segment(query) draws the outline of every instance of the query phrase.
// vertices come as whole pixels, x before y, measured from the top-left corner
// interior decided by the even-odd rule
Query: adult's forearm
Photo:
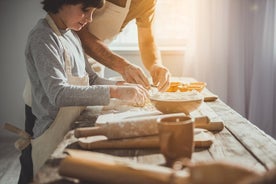
[[[155,42],[153,30],[150,28],[142,28],[138,27],[138,34],[139,48],[143,64],[148,71],[150,71],[151,67],[155,64],[161,64],[162,62],[160,53],[157,47]]]
[[[154,43],[144,44],[146,43],[140,43],[139,46],[141,56],[143,64],[148,71],[150,71],[151,67],[155,64],[162,64],[162,62],[159,50],[158,49]]]
[[[87,28],[83,28],[82,30],[78,32],[78,34],[82,42],[82,44],[87,55],[88,55],[100,63],[113,70],[119,72],[117,73],[122,73],[123,71],[124,66],[129,65],[129,64],[126,60],[110,50],[104,42],[100,40],[89,32]]]

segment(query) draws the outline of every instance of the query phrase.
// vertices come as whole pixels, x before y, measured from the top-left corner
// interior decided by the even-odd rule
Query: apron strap
[[[26,132],[23,130],[11,124],[7,123],[5,123],[3,128],[8,131],[17,135],[20,137],[14,144],[16,149],[21,151],[23,150],[30,144],[31,140],[32,137]]]
[[[62,45],[63,45],[64,49],[64,53],[65,67],[66,75],[72,75],[71,66],[72,65],[68,62],[70,62],[70,58],[67,51],[62,42],[62,39],[64,39],[61,34],[61,33],[53,20],[50,16],[48,13],[45,18],[47,21],[52,30],[56,33],[60,40]]]
[[[7,123],[5,123],[3,128],[9,131],[10,132],[14,133],[20,137],[23,138],[28,139],[32,138],[31,137],[28,133],[21,129],[11,124]]]
[[[126,8],[129,9],[131,2],[131,0],[127,0],[126,5],[125,9]]]

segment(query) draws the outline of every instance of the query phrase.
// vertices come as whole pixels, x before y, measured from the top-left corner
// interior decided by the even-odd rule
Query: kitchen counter
[[[211,109],[216,116],[211,118],[224,122],[224,129],[218,132],[213,132],[215,137],[213,144],[208,148],[196,148],[193,153],[192,158],[192,162],[208,161],[215,160],[221,160],[251,168],[260,173],[262,173],[276,167],[276,140],[266,134],[219,99],[212,101],[204,102],[204,105]],[[35,176],[35,183],[85,183],[80,181],[61,177],[58,173],[58,168],[61,160],[66,156],[63,152],[65,148],[77,149],[81,149],[77,142],[78,141],[74,136],[74,129],[78,127],[89,126],[93,126],[96,121],[98,116],[104,113],[109,113],[114,112],[115,106],[103,109],[102,107],[90,107],[89,111],[85,111],[77,121],[72,126],[72,130],[67,133],[58,147],[48,160]],[[128,158],[139,163],[144,163],[148,164],[161,165],[165,162],[164,157],[160,154],[159,149],[98,149],[93,151]],[[121,106],[120,108],[125,108]]]

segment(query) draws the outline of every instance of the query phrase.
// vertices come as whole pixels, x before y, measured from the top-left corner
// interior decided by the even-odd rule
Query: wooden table
[[[220,160],[227,161],[249,167],[261,173],[270,170],[276,166],[276,140],[266,134],[246,119],[244,118],[219,99],[215,101],[204,103],[213,110],[223,122],[225,126],[223,130],[215,134],[215,140],[212,146],[208,149],[195,149],[195,150],[192,156],[192,161],[194,162],[214,160]],[[35,183],[84,183],[82,182],[69,180],[61,177],[58,173],[58,167],[60,162],[64,157],[63,150],[66,148],[80,149],[77,143],[77,139],[73,135],[73,130],[71,130],[65,137],[64,139],[56,150],[40,170],[35,177]],[[127,150],[96,150],[100,152],[118,156],[130,158],[140,163],[145,163],[159,165],[164,164],[164,157],[160,154],[159,150],[153,149],[131,149]],[[96,116],[91,116],[88,121],[84,120],[76,122],[77,126],[81,126],[84,124],[93,124],[96,120]],[[96,108],[95,114],[99,114],[101,112]]]

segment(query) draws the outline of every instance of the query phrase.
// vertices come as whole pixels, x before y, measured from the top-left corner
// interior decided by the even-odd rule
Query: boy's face
[[[82,4],[79,4],[75,5],[65,5],[60,9],[59,13],[61,20],[66,28],[71,29],[75,31],[78,31],[84,27],[87,23],[92,22],[92,15],[96,8],[92,7],[83,8],[83,6]]]

